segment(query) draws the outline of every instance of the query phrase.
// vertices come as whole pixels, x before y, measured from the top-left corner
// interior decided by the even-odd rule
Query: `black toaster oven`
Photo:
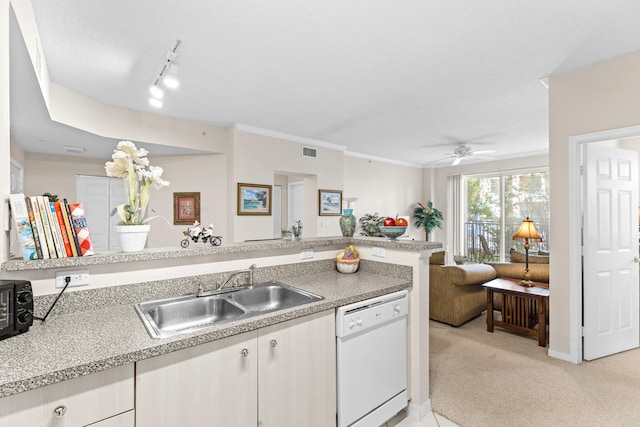
[[[23,280],[0,280],[0,340],[25,332],[26,332],[33,323],[33,295],[31,282]]]

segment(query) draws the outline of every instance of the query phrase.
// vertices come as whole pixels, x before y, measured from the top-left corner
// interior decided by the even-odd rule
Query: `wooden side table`
[[[534,287],[525,287],[519,284],[520,279],[498,278],[488,282],[483,285],[487,290],[487,331],[493,332],[495,326],[501,327],[506,330],[518,332],[538,337],[539,346],[546,346],[547,340],[547,312],[549,293],[548,284],[534,282]],[[494,319],[493,306],[494,293],[502,294],[501,320]]]

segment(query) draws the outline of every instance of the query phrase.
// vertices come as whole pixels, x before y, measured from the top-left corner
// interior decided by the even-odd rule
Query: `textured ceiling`
[[[451,154],[459,142],[467,142],[472,149],[494,149],[497,157],[512,157],[548,151],[548,92],[539,79],[628,52],[640,50],[640,2],[628,0],[509,0],[457,1],[409,0],[389,1],[367,0],[329,0],[318,2],[291,0],[253,1],[189,0],[66,0],[60,1],[32,0],[51,80],[102,102],[126,108],[217,125],[243,124],[346,146],[347,151],[417,164],[446,165],[451,161],[430,163]],[[182,40],[176,61],[180,68],[181,88],[166,92],[164,109],[156,110],[148,104],[148,91],[176,39]]]

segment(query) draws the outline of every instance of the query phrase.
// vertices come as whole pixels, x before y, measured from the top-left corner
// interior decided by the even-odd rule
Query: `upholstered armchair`
[[[430,259],[430,315],[430,319],[445,323],[454,326],[458,326],[479,315],[487,309],[486,291],[482,285],[496,277],[496,272],[493,267],[485,264],[444,265],[445,252],[435,252]]]

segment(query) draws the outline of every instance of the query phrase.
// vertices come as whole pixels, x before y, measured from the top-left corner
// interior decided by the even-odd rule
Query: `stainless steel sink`
[[[200,297],[193,295],[145,302],[136,304],[135,308],[152,338],[163,338],[197,330],[209,326],[288,308],[324,299],[319,296],[275,282],[257,285],[252,288],[242,288],[238,290],[230,290]]]
[[[229,293],[226,297],[243,307],[249,312],[266,312],[293,307],[322,299],[315,295],[307,293],[301,290],[288,287],[278,284],[262,285],[250,289],[248,288]]]

